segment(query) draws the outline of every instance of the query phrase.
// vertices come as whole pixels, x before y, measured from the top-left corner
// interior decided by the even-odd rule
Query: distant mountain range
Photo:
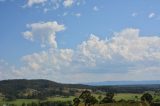
[[[149,85],[156,84],[160,84],[160,80],[149,80],[145,81],[107,81],[99,82],[95,82],[85,83],[86,85],[99,86],[113,85]]]

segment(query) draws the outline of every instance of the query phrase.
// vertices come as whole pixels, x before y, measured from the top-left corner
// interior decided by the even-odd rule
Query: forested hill
[[[0,92],[6,91],[4,92],[14,91],[14,92],[23,90],[29,88],[29,89],[40,90],[40,91],[46,89],[56,89],[71,88],[80,88],[84,89],[89,88],[91,87],[87,85],[77,84],[65,84],[59,83],[52,81],[41,79],[28,80],[24,79],[15,79],[11,80],[4,80],[0,81]]]
[[[39,79],[35,80],[17,79],[13,80],[6,80],[0,81],[0,95],[11,98],[39,98],[53,96],[57,95],[68,96],[74,95],[77,93],[79,93],[86,89],[89,89],[93,91],[94,92],[100,91],[105,92],[124,93],[142,93],[146,91],[156,91],[160,90],[160,85],[126,85],[102,86],[91,86],[80,84],[65,84],[59,83],[52,81]]]
[[[65,84],[59,83],[52,81],[40,79],[32,80],[20,79],[16,79],[14,80],[6,80],[0,81],[0,95],[3,95],[11,97],[22,98],[38,98],[42,96],[45,97],[57,95],[61,95],[65,96],[74,95],[77,89],[90,89],[91,87],[92,86],[77,84]]]
[[[63,87],[68,88],[86,88],[90,87],[88,85],[76,84],[66,84],[58,83],[53,81],[41,79],[28,80],[24,79],[14,79],[12,80],[4,80],[0,81],[0,89],[4,88],[11,89],[9,88],[13,89],[17,89],[19,90],[29,88],[34,89],[38,89],[53,88],[60,88],[62,87],[65,88]]]

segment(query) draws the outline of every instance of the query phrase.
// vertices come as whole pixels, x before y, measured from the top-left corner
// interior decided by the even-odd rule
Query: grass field
[[[139,98],[143,95],[142,94],[128,93],[118,93],[120,94],[115,94],[114,98],[117,102],[118,101],[122,99],[127,100],[135,100],[137,98],[135,98],[137,95],[139,101],[141,99]]]
[[[46,100],[51,101],[71,101],[76,97],[72,96],[69,96],[71,97],[50,97]]]
[[[142,94],[128,93],[118,93],[120,94],[115,94],[114,100],[115,99],[117,101],[122,99],[127,100],[136,100],[135,96],[139,97],[138,98],[138,101],[140,101],[140,96],[141,98]],[[28,103],[35,102],[39,102],[39,100],[37,99],[18,99],[14,101],[4,101],[0,100],[0,106],[2,106],[3,103],[9,103],[9,104],[13,103],[17,105],[17,106],[21,106],[22,103]],[[74,97],[75,96],[71,96],[69,97],[50,97],[46,100],[44,101],[72,101]],[[93,94],[93,97],[94,95],[97,99],[99,95],[97,94]],[[155,97],[156,99],[160,99],[160,97]],[[112,106],[111,104],[109,105],[108,103],[108,106]],[[137,104],[132,105],[135,106],[137,106]],[[117,105],[117,106],[121,106],[122,105]],[[102,97],[104,96],[103,94]],[[116,103],[115,105],[114,106],[116,106]],[[102,106],[104,105],[99,105]]]
[[[36,99],[16,99],[18,100],[10,101],[2,101],[1,99],[0,104],[0,106],[3,106],[1,105],[5,103],[12,104],[16,104],[17,106],[21,106],[22,103],[29,103],[34,102],[38,102],[38,100]]]
[[[119,94],[115,94],[114,97],[115,100],[118,101],[122,99],[127,100],[135,100],[136,99],[135,96],[137,96],[139,101],[141,99],[139,98],[143,95],[141,94],[136,93],[138,94],[135,93],[117,93]],[[98,99],[99,94],[98,96],[98,94],[93,94],[93,96],[94,96]],[[103,97],[106,95],[101,95],[103,99]]]
[[[16,104],[17,106],[21,106],[22,103],[27,103],[36,102],[36,103],[40,101],[37,99],[17,99],[13,101],[4,101],[0,100],[0,106],[3,106],[1,105],[5,103],[10,104]],[[69,97],[50,97],[46,100],[44,101],[72,101],[74,97],[75,96],[71,96]]]

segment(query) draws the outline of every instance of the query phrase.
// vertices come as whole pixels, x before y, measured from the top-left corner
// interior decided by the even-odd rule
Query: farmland
[[[16,106],[20,106],[23,104],[21,103],[26,103],[26,104],[34,102],[36,103],[41,102],[50,101],[54,102],[52,101],[71,101],[76,97],[72,96],[66,97],[60,96],[56,96],[58,97],[48,97],[47,100],[43,100],[41,101],[37,99],[18,99],[11,101],[3,101],[1,98],[0,102],[0,106],[3,106],[1,105],[5,103],[8,104],[15,104]],[[118,93],[117,95],[116,93],[114,97],[115,101],[120,101],[122,99],[126,101],[131,100],[140,101],[140,96],[141,98],[142,94],[128,93]],[[127,105],[128,103],[127,104],[126,103],[114,103],[114,106],[123,106],[125,104]],[[135,104],[131,104],[128,106],[137,106],[140,104],[138,103],[133,103]],[[109,105],[103,104],[97,106],[111,106],[113,105],[111,104],[107,104]],[[154,100],[159,99],[160,101],[160,96],[156,96],[155,95]],[[98,96],[100,96],[99,94],[93,94],[98,100]],[[84,104],[82,103],[78,106],[83,106]],[[105,95],[102,94],[101,96],[104,97]],[[137,98],[134,97],[138,96],[137,97]],[[96,106],[98,105],[94,105]]]
[[[0,81],[0,106],[4,104],[9,104],[6,106],[71,106],[74,104],[75,106],[83,106],[86,100],[89,100],[88,105],[92,105],[105,106],[140,106],[138,105],[145,106],[142,101],[145,101],[144,93],[145,94],[150,97],[149,98],[149,103],[159,103],[160,101],[160,85],[137,85],[107,86],[91,86],[79,84],[63,84],[50,81],[46,80],[8,80],[4,81]],[[82,95],[82,94],[87,91],[88,92],[87,97]],[[78,103],[78,105],[75,105],[75,103]],[[155,106],[157,105],[152,105]]]

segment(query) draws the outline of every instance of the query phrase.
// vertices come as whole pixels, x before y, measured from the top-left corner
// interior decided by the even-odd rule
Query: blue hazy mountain
[[[160,84],[160,80],[149,80],[145,81],[106,81],[100,82],[96,82],[84,83],[87,85],[99,86],[108,85],[146,85],[150,84],[148,85],[155,84]]]

